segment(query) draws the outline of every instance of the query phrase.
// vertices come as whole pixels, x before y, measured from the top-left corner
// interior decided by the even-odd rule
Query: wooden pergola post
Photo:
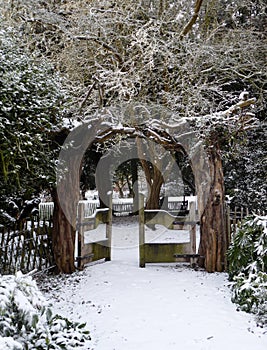
[[[145,267],[145,222],[144,203],[144,196],[143,194],[139,194],[139,260],[140,258],[139,265],[141,267]]]

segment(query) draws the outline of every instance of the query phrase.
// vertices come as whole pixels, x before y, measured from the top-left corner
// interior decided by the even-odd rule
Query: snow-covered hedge
[[[39,350],[48,349],[72,349],[79,348],[86,340],[90,340],[89,332],[84,329],[85,324],[75,323],[58,315],[53,315],[51,310],[47,302],[38,288],[35,282],[30,275],[24,275],[18,272],[16,275],[0,276],[0,349],[24,350],[35,349]]]
[[[232,281],[232,300],[239,305],[241,310],[248,312],[251,312],[257,315],[258,323],[260,325],[267,325],[267,229],[266,225],[267,221],[267,217],[256,217],[244,220],[238,229],[228,252],[229,264],[229,276]]]

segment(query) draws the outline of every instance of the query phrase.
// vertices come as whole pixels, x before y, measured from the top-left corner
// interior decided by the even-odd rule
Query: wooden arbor
[[[225,257],[228,242],[225,227],[223,177],[219,152],[209,155],[200,147],[191,147],[192,138],[183,140],[179,136],[179,127],[172,130],[168,134],[164,129],[164,125],[160,126],[158,123],[154,126],[140,126],[126,129],[111,127],[107,130],[96,129],[91,141],[87,133],[93,130],[87,127],[80,127],[81,131],[75,129],[74,140],[71,133],[66,142],[69,146],[69,149],[64,150],[64,160],[60,163],[64,165],[64,176],[60,177],[55,198],[55,209],[53,243],[56,263],[60,271],[69,273],[75,271],[74,258],[74,247],[76,224],[76,210],[79,198],[79,182],[81,165],[84,152],[95,140],[100,140],[120,133],[132,138],[141,137],[153,139],[154,142],[160,142],[164,140],[166,150],[169,149],[179,148],[189,155],[190,160],[194,175],[198,197],[198,207],[200,215],[201,236],[200,243],[200,250],[199,254],[205,258],[200,262],[209,272],[218,271],[223,271],[226,267],[225,263],[226,259]],[[194,141],[192,146],[197,146]],[[99,123],[101,127],[101,119]]]
[[[102,115],[98,115],[95,119],[81,125],[72,131],[66,140],[59,158],[59,162],[57,190],[54,194],[55,205],[54,218],[53,247],[55,260],[59,271],[69,273],[75,271],[74,258],[74,247],[76,224],[76,211],[79,198],[80,174],[83,156],[87,148],[96,142],[104,142],[115,135],[119,134],[132,139],[144,138],[163,145],[166,150],[179,149],[188,155],[194,175],[198,201],[198,208],[200,220],[200,228],[201,232],[199,254],[203,258],[199,260],[199,264],[205,267],[208,272],[221,271],[227,269],[226,256],[229,240],[226,229],[224,199],[224,181],[219,143],[215,142],[211,147],[205,148],[190,125],[183,119],[168,120],[168,114],[164,109],[162,115],[158,108],[152,109],[130,106],[130,111],[125,107]],[[227,115],[234,122],[240,118],[231,115],[255,102],[254,98],[242,102],[221,113],[222,116]],[[124,127],[121,122],[126,115],[129,121]],[[145,124],[143,119],[148,120]]]

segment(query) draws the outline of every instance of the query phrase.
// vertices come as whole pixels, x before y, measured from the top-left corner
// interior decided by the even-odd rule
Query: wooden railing
[[[82,269],[85,264],[98,260],[104,259],[108,262],[111,258],[111,245],[112,221],[111,198],[110,201],[110,208],[96,209],[93,215],[89,217],[85,217],[85,204],[82,202],[79,203],[78,210],[77,232],[78,234],[78,256],[75,258],[78,264],[78,268]],[[101,224],[105,224],[106,227],[105,232],[105,238],[98,238],[94,241],[90,239],[88,244],[85,239],[85,234],[90,236],[90,232],[96,229]]]
[[[144,197],[140,194],[139,213],[139,263],[140,267],[145,267],[146,263],[186,262],[190,262],[193,266],[199,256],[196,252],[196,224],[197,226],[195,203],[193,202],[190,203],[190,209],[188,215],[182,216],[175,216],[163,210],[144,210]],[[145,225],[161,225],[170,230],[176,230],[178,236],[180,230],[188,230],[190,238],[189,242],[179,243],[147,243],[145,240]]]

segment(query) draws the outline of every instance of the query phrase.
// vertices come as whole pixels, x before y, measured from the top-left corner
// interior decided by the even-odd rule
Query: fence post
[[[145,267],[145,224],[144,205],[144,195],[140,193],[139,196],[139,266],[141,267]]]
[[[77,226],[78,235],[77,240],[78,245],[77,249],[78,261],[78,265],[77,263],[78,268],[82,268],[82,262],[81,258],[82,254],[82,248],[84,244],[84,232],[82,224],[84,217],[84,203],[80,202],[78,205],[78,215]]]
[[[230,206],[228,205],[226,205],[226,226],[228,238],[228,242],[231,243],[232,239],[231,226],[231,219],[230,214],[231,216],[230,210]]]
[[[232,232],[233,236],[235,235],[237,226],[237,208],[235,205],[234,212],[234,213],[232,225]]]
[[[189,210],[189,221],[191,222],[190,235],[191,253],[192,254],[196,254],[196,204],[195,202],[191,202],[190,205]],[[195,258],[190,258],[190,264],[192,267],[195,263]]]
[[[108,240],[108,253],[106,259],[105,257],[105,261],[110,261],[111,259],[111,253],[112,235],[112,192],[108,194],[109,205],[108,218],[106,225],[106,236]]]

